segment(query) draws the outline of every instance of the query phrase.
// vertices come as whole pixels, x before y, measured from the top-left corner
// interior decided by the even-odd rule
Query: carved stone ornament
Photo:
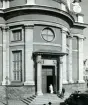
[[[57,61],[55,60],[52,61],[54,62],[52,63],[57,64]]]
[[[73,3],[78,2],[78,3],[83,1],[81,0],[71,0]]]
[[[79,2],[72,3],[73,5],[73,11],[77,13],[80,13],[82,10],[80,4],[79,6]]]

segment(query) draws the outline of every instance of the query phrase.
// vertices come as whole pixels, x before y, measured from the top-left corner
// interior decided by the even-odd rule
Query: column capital
[[[60,57],[60,64],[63,64],[63,59],[64,58]]]
[[[83,36],[77,38],[80,40],[84,40],[86,38]]]
[[[66,36],[70,39],[72,39],[74,37],[71,35]]]
[[[85,38],[83,34],[72,34],[73,37],[78,37],[80,39],[84,39]]]
[[[63,29],[61,29],[62,34],[63,33],[67,33],[67,31]]]
[[[55,61],[54,59],[53,62],[56,66],[57,62],[56,59]]]
[[[44,61],[41,59],[41,55],[38,55],[36,59],[36,62],[42,64],[43,64]]]
[[[24,24],[24,27],[29,28],[33,28],[34,26],[34,24]]]
[[[61,29],[62,33],[66,33],[69,34],[70,32],[67,28],[63,27]]]
[[[5,31],[9,30],[9,26],[2,26],[1,29]]]

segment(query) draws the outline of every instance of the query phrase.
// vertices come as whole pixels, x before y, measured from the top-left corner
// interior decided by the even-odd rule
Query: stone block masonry
[[[25,98],[29,97],[33,95],[35,95],[35,87],[33,86],[19,86],[21,87],[13,86],[8,86],[7,88],[8,98],[12,100],[17,99],[15,100],[20,100],[20,98]],[[0,100],[5,100],[6,96],[6,87],[4,86],[0,86]]]
[[[83,92],[87,90],[87,88],[86,84],[82,83],[83,84],[74,83],[72,84],[64,84],[63,87],[65,88],[65,92],[70,94],[74,92],[75,91],[79,91]]]

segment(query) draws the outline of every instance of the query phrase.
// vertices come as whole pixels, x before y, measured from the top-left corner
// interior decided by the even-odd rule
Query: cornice
[[[1,10],[3,9],[0,9],[1,12],[0,13],[3,13],[5,18],[5,16],[9,16],[11,13],[11,15],[15,13],[13,12],[26,11],[26,10],[30,12],[29,13],[33,11],[36,12],[34,11],[38,11],[39,14],[40,12],[39,11],[47,12],[48,14],[53,15],[53,14],[59,16],[57,17],[62,16],[63,16],[65,20],[69,23],[70,26],[74,28],[75,27],[80,27],[82,29],[86,28],[88,25],[88,24],[75,22],[74,17],[72,16],[70,11],[64,11],[58,8],[53,7],[44,5],[45,6],[37,5],[25,5],[21,6],[18,6],[5,9]]]
[[[83,29],[85,29],[88,25],[88,24],[84,23],[74,22],[74,27],[72,28],[77,27],[79,27]]]
[[[22,11],[26,10],[35,11],[39,10],[37,11],[45,11],[49,13],[50,12],[51,12],[50,15],[52,13],[53,15],[53,13],[58,15],[58,14],[63,16],[68,19],[69,23],[72,24],[73,24],[74,20],[74,19],[70,14],[70,12],[66,11],[64,11],[60,9],[53,7],[48,6],[44,5],[46,6],[36,5],[25,5],[23,6],[18,6],[5,9],[4,12],[6,14],[10,14],[11,13],[12,15],[12,12]]]

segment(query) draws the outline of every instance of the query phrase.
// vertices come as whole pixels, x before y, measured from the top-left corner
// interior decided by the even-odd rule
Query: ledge
[[[58,56],[62,56],[67,55],[67,53],[56,51],[58,50],[53,51],[55,50],[44,51],[46,50],[39,50],[41,51],[37,51],[32,54],[37,55],[50,55],[55,56],[53,55]]]
[[[52,12],[52,15],[54,13],[58,15],[59,14],[65,17],[66,19],[67,17],[68,23],[73,24],[74,20],[75,19],[71,16],[70,12],[67,12],[57,8],[49,6],[43,5],[45,6],[37,5],[22,5],[24,6],[19,6],[8,8],[4,10],[3,10],[5,14],[7,14],[11,13],[12,15],[12,12],[21,11],[26,10],[30,10],[30,12],[33,11],[43,11]],[[51,14],[51,13],[50,12],[50,14]]]

